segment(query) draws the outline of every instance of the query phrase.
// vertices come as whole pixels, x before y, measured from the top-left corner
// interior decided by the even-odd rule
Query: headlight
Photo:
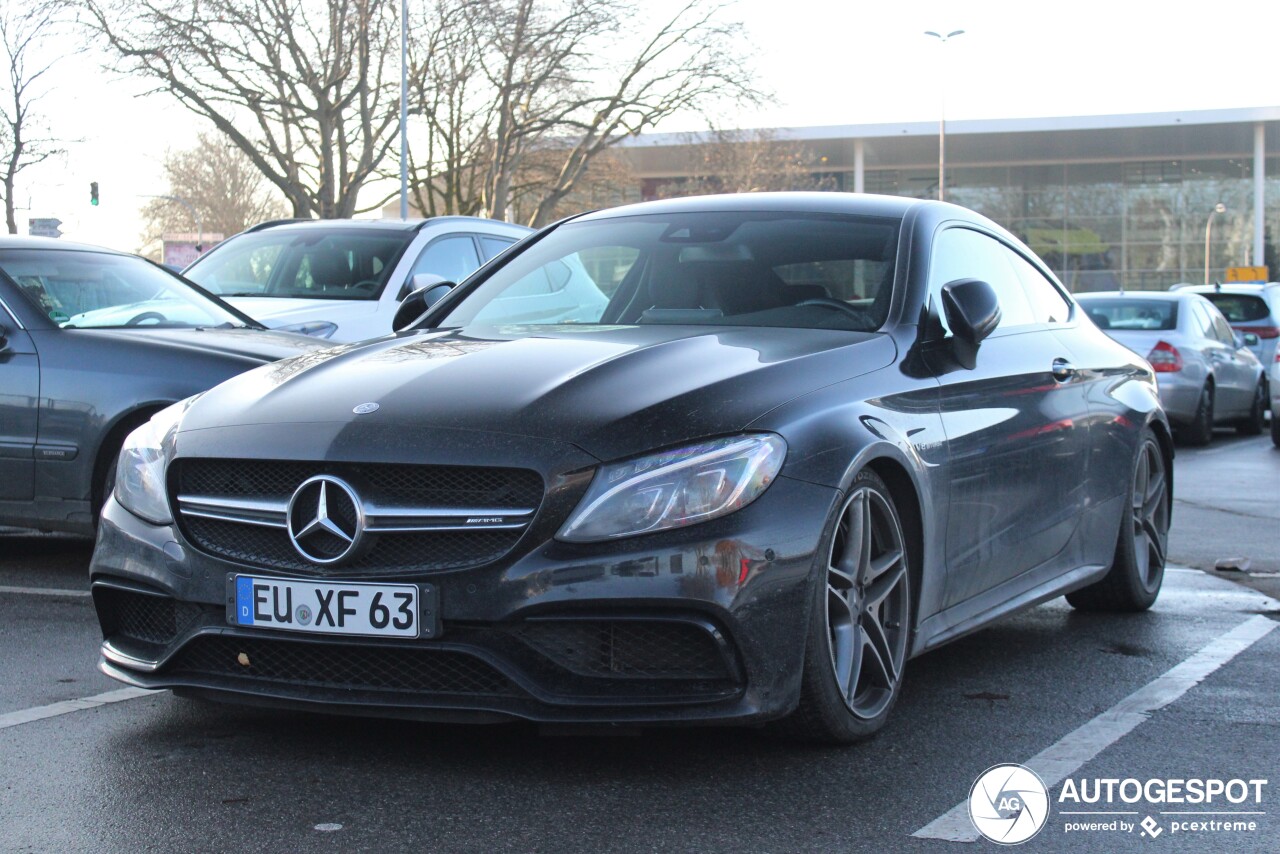
[[[165,471],[168,446],[182,416],[196,397],[192,397],[172,405],[155,414],[150,420],[129,434],[124,441],[117,464],[114,494],[118,502],[126,509],[147,521],[157,524],[171,524],[172,519],[165,493]]]
[[[574,542],[601,541],[689,525],[729,514],[756,500],[775,479],[786,455],[785,440],[774,434],[747,434],[708,441],[601,467],[574,513],[557,534],[558,539]]]
[[[337,324],[327,321],[316,320],[307,321],[276,327],[274,331],[288,332],[326,339],[330,338],[338,329]]]

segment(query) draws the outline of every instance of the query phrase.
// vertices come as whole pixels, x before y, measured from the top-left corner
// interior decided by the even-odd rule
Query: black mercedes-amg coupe
[[[655,202],[577,216],[532,235],[460,284],[438,283],[406,299],[395,335],[267,365],[163,411],[125,441],[113,497],[105,506],[91,569],[104,672],[136,686],[172,688],[187,695],[304,709],[437,719],[631,723],[768,722],[811,740],[851,742],[881,728],[899,695],[908,659],[1012,612],[1064,594],[1076,608],[1132,612],[1150,607],[1161,586],[1171,501],[1172,446],[1150,366],[1097,330],[1035,255],[995,223],[959,207],[925,200],[834,194],[749,194]]]

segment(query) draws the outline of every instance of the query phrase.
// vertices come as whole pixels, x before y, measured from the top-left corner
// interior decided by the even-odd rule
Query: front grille
[[[693,679],[712,680],[732,678],[719,644],[713,635],[700,625],[678,621],[643,620],[547,620],[525,622],[515,629],[516,636],[540,654],[573,673],[589,676],[661,679]]]
[[[268,639],[211,636],[194,638],[163,670],[168,675],[214,675],[311,687],[456,695],[519,696],[519,691],[506,677],[480,659],[457,651],[406,647],[396,648],[354,644],[350,642],[316,643]]]
[[[190,458],[174,461],[175,485],[180,493],[214,496],[279,498],[286,501],[303,481],[317,474],[330,474],[345,479],[357,487],[363,497],[394,503],[406,503],[433,506],[537,507],[542,498],[543,484],[540,476],[532,470],[506,468],[383,464],[319,463],[312,462]]]
[[[503,510],[536,512],[542,501],[543,479],[532,470],[503,468],[202,459],[181,459],[174,462],[169,483],[173,495],[286,504],[300,484],[318,474],[329,474],[350,483],[364,502],[377,506],[448,511],[484,507],[482,515],[501,514]],[[196,548],[215,556],[247,564],[313,575],[427,571],[476,566],[498,560],[515,546],[533,515],[516,515],[517,524],[503,528],[478,526],[457,530],[410,530],[367,534],[367,545],[358,556],[331,567],[316,565],[297,552],[283,527],[184,513],[180,503],[178,517],[183,532]]]
[[[160,645],[168,644],[185,631],[201,614],[202,608],[195,604],[177,601],[165,596],[150,595],[126,590],[104,587],[95,591],[95,599],[104,624],[109,634]]]

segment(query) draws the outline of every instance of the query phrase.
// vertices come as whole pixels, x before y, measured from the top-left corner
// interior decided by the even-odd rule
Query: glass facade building
[[[1280,274],[1280,107],[1173,114],[950,122],[947,127],[947,200],[981,212],[1022,238],[1072,290],[1163,289],[1180,282],[1200,282],[1204,279],[1206,225],[1218,202],[1227,210],[1214,216],[1209,249],[1210,280],[1222,280],[1228,267],[1269,265],[1272,280]],[[938,187],[937,124],[916,124],[770,130],[771,138],[790,138],[810,151],[813,161],[838,189],[936,199]],[[625,148],[640,176],[649,182],[680,178],[662,165],[677,161],[672,146],[653,134]],[[1259,206],[1262,214],[1261,234],[1255,224]]]

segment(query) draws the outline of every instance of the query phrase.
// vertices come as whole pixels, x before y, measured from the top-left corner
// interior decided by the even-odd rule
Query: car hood
[[[310,320],[323,320],[336,322],[343,317],[372,314],[376,312],[379,304],[378,300],[299,299],[267,297],[223,297],[224,301],[269,327],[277,327]]]
[[[125,329],[91,329],[75,330],[76,334],[86,334],[164,350],[176,350],[218,353],[258,363],[272,362],[332,347],[330,343],[309,336],[252,328],[221,328],[205,327],[185,329],[159,328],[138,326]]]
[[[741,430],[774,407],[818,388],[891,364],[897,350],[889,335],[821,330],[649,325],[611,328],[551,327],[532,335],[475,329],[409,333],[340,347],[257,369],[215,388],[199,399],[182,420],[182,432],[229,426],[310,423],[368,424],[401,435],[424,428],[514,434],[571,443],[600,459],[614,459],[694,438]],[[361,404],[377,404],[376,412],[353,413]]]

